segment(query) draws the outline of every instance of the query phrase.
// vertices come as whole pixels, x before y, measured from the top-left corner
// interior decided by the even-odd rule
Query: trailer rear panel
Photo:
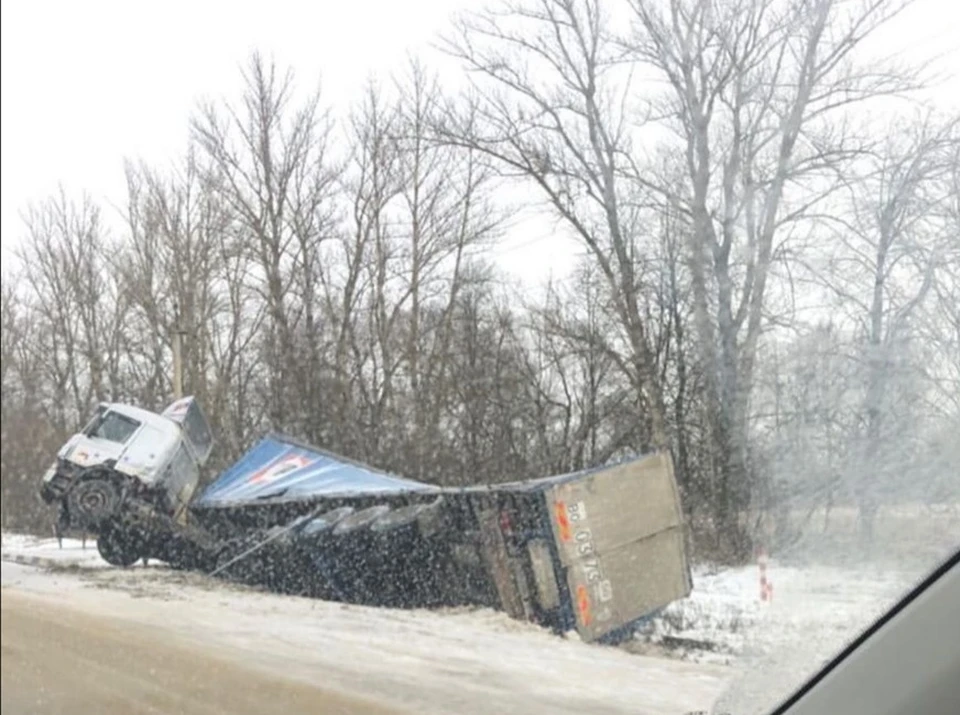
[[[577,628],[584,640],[594,640],[647,615],[690,592],[691,582],[685,551],[682,513],[671,461],[667,454],[656,454],[555,484],[545,494],[566,583],[575,608]]]

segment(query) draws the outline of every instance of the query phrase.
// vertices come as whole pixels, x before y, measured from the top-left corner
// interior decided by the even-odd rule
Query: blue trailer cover
[[[203,507],[222,506],[238,506],[251,503],[260,503],[269,498],[298,499],[322,496],[341,496],[382,493],[438,491],[437,487],[383,473],[366,466],[278,435],[270,435],[262,440],[226,471],[196,500],[195,505]]]

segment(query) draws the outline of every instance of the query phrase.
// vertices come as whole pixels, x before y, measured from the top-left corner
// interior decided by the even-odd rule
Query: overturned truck
[[[657,453],[600,468],[565,475],[488,486],[443,488],[395,476],[279,434],[269,434],[193,499],[200,469],[210,453],[210,431],[196,401],[185,397],[159,415],[123,405],[102,405],[96,418],[64,447],[40,488],[45,500],[60,504],[60,528],[96,531],[101,555],[114,565],[129,565],[141,558],[159,558],[178,568],[191,568],[288,593],[350,602],[403,608],[462,605],[489,606],[562,632],[575,630],[587,641],[614,641],[659,608],[688,594],[691,587],[679,497],[669,454]],[[105,429],[104,423],[122,421],[121,428]]]

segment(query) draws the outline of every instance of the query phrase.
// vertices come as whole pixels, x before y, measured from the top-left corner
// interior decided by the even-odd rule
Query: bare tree
[[[433,131],[443,109],[443,96],[437,81],[419,62],[413,60],[405,77],[398,80],[399,104],[398,144],[401,179],[400,201],[401,241],[409,241],[399,252],[402,260],[395,270],[401,278],[395,310],[402,308],[409,317],[404,327],[407,337],[404,368],[408,375],[413,428],[408,438],[412,448],[412,474],[423,475],[427,451],[438,436],[440,410],[446,385],[442,373],[452,347],[452,312],[468,278],[468,266],[475,251],[489,246],[504,218],[491,201],[492,173],[479,152],[435,142]],[[426,311],[432,311],[437,320],[427,320]]]
[[[635,32],[624,42],[629,55],[658,74],[670,87],[652,106],[677,133],[684,161],[682,189],[678,195],[666,184],[663,191],[686,211],[690,221],[687,252],[692,281],[696,324],[706,370],[712,437],[719,460],[715,494],[721,529],[737,554],[745,554],[748,536],[738,525],[750,501],[747,428],[758,343],[764,326],[771,270],[790,228],[834,189],[836,164],[856,154],[860,145],[843,126],[843,111],[853,104],[910,88],[911,79],[897,72],[857,66],[853,55],[863,39],[899,13],[905,3],[895,0],[870,0],[857,6],[825,0],[814,2],[753,0],[719,4],[702,0],[672,0],[662,3],[630,2],[636,21]]]
[[[234,456],[242,449],[258,421],[243,408],[250,375],[241,375],[242,354],[248,367],[260,365],[251,348],[265,311],[252,304],[255,294],[250,284],[251,260],[236,232],[233,210],[223,198],[215,170],[199,165],[196,152],[191,149],[180,166],[165,174],[144,165],[128,165],[128,239],[111,264],[132,306],[124,333],[128,370],[138,403],[158,408],[172,399],[171,366],[173,331],[184,332],[183,351],[186,390],[200,400],[226,448],[224,458]]]
[[[23,340],[22,323],[23,319],[22,310],[22,302],[14,290],[16,279],[12,276],[7,276],[0,287],[0,394],[6,394],[8,390],[8,379],[12,379],[14,359]]]
[[[610,289],[620,331],[628,348],[631,381],[638,414],[649,416],[650,431],[646,443],[664,448],[668,443],[663,397],[658,379],[650,332],[642,312],[643,281],[637,269],[642,231],[636,186],[624,179],[631,165],[631,87],[620,78],[622,52],[609,36],[603,5],[599,1],[541,0],[468,16],[459,23],[457,35],[446,43],[448,52],[462,61],[477,79],[469,124],[451,111],[438,129],[445,140],[480,151],[498,160],[505,173],[530,181],[588,249]]]
[[[568,286],[550,285],[542,305],[527,305],[529,338],[524,350],[524,363],[528,385],[526,398],[534,414],[530,417],[536,426],[532,460],[553,472],[573,471],[604,463],[631,451],[644,440],[645,422],[636,418],[630,394],[629,371],[624,371],[606,337],[616,330],[608,292],[592,261],[585,261]]]
[[[242,245],[256,266],[255,285],[266,307],[267,321],[259,348],[265,354],[267,418],[276,428],[304,420],[301,398],[303,364],[299,357],[296,334],[305,330],[309,366],[316,357],[314,341],[318,339],[314,294],[321,242],[328,238],[329,203],[336,173],[327,160],[326,143],[332,126],[319,108],[319,93],[311,94],[299,107],[294,105],[295,88],[291,71],[279,75],[276,67],[254,54],[244,74],[244,95],[239,107],[227,104],[220,110],[212,104],[203,105],[191,125],[197,145],[209,161],[223,198],[234,214],[235,229],[243,236]],[[311,386],[306,387],[310,399],[315,399]]]
[[[29,294],[38,312],[38,341],[31,343],[35,358],[49,370],[53,390],[44,402],[58,428],[65,429],[83,419],[94,403],[116,394],[119,386],[110,384],[110,376],[117,374],[121,355],[116,336],[123,323],[125,304],[105,263],[106,245],[98,207],[86,196],[78,203],[70,201],[62,190],[57,196],[32,207],[26,217],[28,236],[19,253]]]
[[[950,290],[949,257],[957,253],[956,232],[948,217],[953,188],[950,180],[956,170],[958,120],[943,122],[928,116],[905,132],[890,132],[886,141],[861,159],[859,175],[845,185],[843,208],[825,220],[830,223],[833,246],[825,267],[816,276],[837,300],[841,311],[850,316],[863,339],[863,430],[856,487],[864,536],[869,538],[885,479],[897,468],[891,458],[891,447],[903,452],[906,435],[900,427],[905,408],[892,402],[910,379],[916,382],[920,367],[917,341],[927,303],[939,293]],[[946,279],[941,287],[938,275]]]
[[[31,207],[25,217],[27,235],[18,253],[23,277],[14,284],[5,281],[3,299],[3,496],[5,524],[35,529],[46,521],[46,512],[37,498],[36,481],[61,441],[85,419],[92,406],[99,400],[114,399],[123,394],[121,379],[122,344],[119,338],[127,306],[104,261],[108,248],[97,207],[87,196],[75,203],[62,192]]]

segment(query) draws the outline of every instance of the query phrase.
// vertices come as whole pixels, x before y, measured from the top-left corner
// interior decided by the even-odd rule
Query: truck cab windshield
[[[140,425],[138,421],[115,412],[107,412],[86,432],[89,437],[97,438],[117,443],[124,443],[130,438]]]

